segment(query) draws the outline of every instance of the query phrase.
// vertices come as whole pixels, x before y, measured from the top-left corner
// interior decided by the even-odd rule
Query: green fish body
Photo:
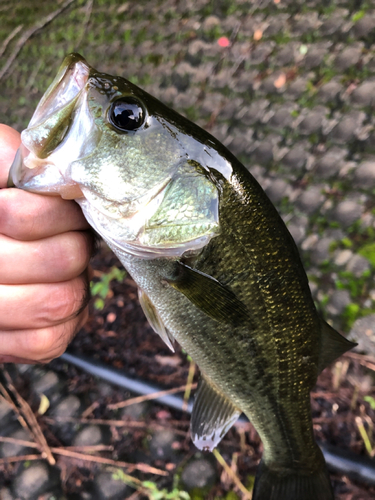
[[[199,365],[202,375],[196,395],[191,422],[192,439],[198,448],[212,450],[243,411],[257,429],[264,446],[264,454],[258,470],[253,500],[330,500],[333,496],[323,456],[314,439],[310,406],[310,393],[321,370],[353,345],[319,318],[312,299],[307,280],[295,243],[276,210],[254,178],[223,145],[206,132],[123,78],[106,75],[91,68],[81,56],[73,54],[66,58],[56,78],[40,102],[28,127],[22,134],[22,144],[9,175],[16,186],[34,192],[59,195],[79,202],[87,219],[113,250],[138,285],[140,302],[151,325],[172,350],[175,338]]]

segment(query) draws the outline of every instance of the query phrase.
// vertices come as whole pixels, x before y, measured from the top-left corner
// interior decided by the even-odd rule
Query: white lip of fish
[[[35,111],[27,128],[21,135],[21,145],[17,153],[10,170],[10,177],[16,186],[31,191],[47,194],[59,194],[64,198],[71,199],[81,197],[82,193],[80,187],[69,178],[70,165],[73,161],[86,155],[95,147],[95,142],[99,132],[89,113],[86,93],[82,92],[89,78],[90,67],[83,60],[77,60],[62,67],[42,98]],[[38,156],[38,151],[51,133],[51,129],[58,123],[59,113],[63,113],[64,108],[78,104],[79,110],[79,116],[73,123],[62,143],[44,159]],[[90,139],[82,143],[82,128],[87,132],[91,129],[91,134],[84,135]],[[69,146],[64,147],[67,141]]]

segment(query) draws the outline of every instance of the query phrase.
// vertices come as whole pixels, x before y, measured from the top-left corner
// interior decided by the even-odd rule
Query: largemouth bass
[[[125,79],[98,72],[76,53],[67,56],[55,79],[41,100],[27,128],[22,134],[22,143],[11,169],[10,184],[29,191],[75,199],[89,222],[116,254],[138,285],[141,305],[151,325],[171,349],[175,338],[197,363],[201,371],[191,422],[192,439],[198,448],[212,450],[243,411],[257,429],[264,446],[264,454],[256,475],[253,500],[330,500],[333,495],[323,456],[314,439],[310,405],[310,393],[321,370],[354,345],[318,317],[296,245],[278,213],[257,182],[243,165],[214,137]]]

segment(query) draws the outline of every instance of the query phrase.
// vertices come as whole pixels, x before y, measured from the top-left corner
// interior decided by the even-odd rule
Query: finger
[[[0,188],[5,188],[7,184],[8,175],[10,167],[14,158],[16,151],[19,146],[20,142],[20,135],[17,131],[6,125],[0,123]]]
[[[87,271],[80,276],[72,280],[60,283],[42,284],[12,285],[0,285],[0,301],[2,309],[8,313],[0,316],[0,331],[31,329],[41,329],[64,323],[73,318],[79,315],[88,302],[89,298],[89,284],[87,278]]]
[[[19,330],[4,332],[0,330],[0,343],[1,347],[0,362],[31,363],[46,363],[60,356],[66,349],[68,345],[87,320],[88,316],[88,308],[86,307],[80,314],[64,323],[50,327],[41,329]]]
[[[0,235],[0,284],[14,284],[55,283],[71,280],[81,274],[88,265],[94,246],[93,235],[89,232],[80,232],[74,231],[39,240],[23,242]]]
[[[15,239],[22,240],[39,240],[54,235],[63,233],[68,231],[83,230],[90,227],[85,219],[79,206],[74,201],[66,201],[59,197],[54,197],[39,195],[16,189],[5,189],[0,191],[0,233]]]

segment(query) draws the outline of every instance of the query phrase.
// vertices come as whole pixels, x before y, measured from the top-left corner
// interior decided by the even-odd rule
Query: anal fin
[[[322,326],[322,331],[321,350],[318,367],[319,373],[325,368],[329,365],[337,358],[343,354],[357,345],[357,344],[352,342],[348,340],[340,334],[323,320],[321,320]]]
[[[171,350],[173,352],[175,351],[172,343],[174,339],[170,333],[165,326],[158,312],[155,307],[150,300],[147,294],[142,290],[138,287],[138,294],[140,303],[146,317],[149,323],[153,329],[161,338],[165,343]]]
[[[216,387],[203,377],[201,377],[195,397],[191,420],[191,433],[193,442],[198,449],[212,451],[239,417],[242,412],[230,400],[230,399],[221,392]]]

